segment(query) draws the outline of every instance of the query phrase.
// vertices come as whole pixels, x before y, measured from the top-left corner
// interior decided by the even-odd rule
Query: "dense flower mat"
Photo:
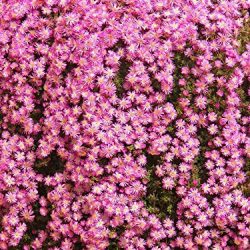
[[[93,250],[112,249],[143,250],[194,249],[250,249],[250,207],[249,192],[250,150],[249,123],[250,37],[249,0],[91,0],[0,0],[0,224],[0,249],[89,249]]]

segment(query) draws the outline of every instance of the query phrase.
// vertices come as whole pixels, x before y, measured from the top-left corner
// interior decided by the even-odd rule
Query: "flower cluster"
[[[250,75],[250,2],[246,0],[188,0],[0,0],[0,215],[0,249],[49,249],[53,250],[90,249],[164,250],[177,249],[249,249],[250,223],[249,175],[250,141],[250,91],[249,87]]]

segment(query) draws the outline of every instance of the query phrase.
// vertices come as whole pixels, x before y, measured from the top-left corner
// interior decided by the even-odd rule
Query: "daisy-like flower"
[[[209,133],[212,135],[216,134],[218,130],[218,126],[214,124],[213,124],[209,126],[208,129]]]
[[[68,25],[72,25],[71,26],[76,24],[80,19],[80,14],[74,13],[70,12],[72,13],[69,13],[65,15],[66,22]]]
[[[6,200],[10,203],[15,203],[17,200],[16,194],[12,192],[8,192],[6,195]]]
[[[206,97],[202,96],[200,96],[196,98],[195,102],[197,107],[201,109],[205,109],[207,102]]]
[[[163,184],[163,188],[170,190],[175,186],[175,183],[173,179],[168,177],[169,178],[164,178],[162,182]]]

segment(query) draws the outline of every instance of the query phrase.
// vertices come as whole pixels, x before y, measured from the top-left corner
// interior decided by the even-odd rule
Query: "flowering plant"
[[[166,250],[171,249],[249,249],[250,223],[249,175],[250,141],[249,90],[250,72],[250,2],[246,0],[188,0],[0,0],[0,224],[0,249],[49,249],[53,250],[88,249]]]

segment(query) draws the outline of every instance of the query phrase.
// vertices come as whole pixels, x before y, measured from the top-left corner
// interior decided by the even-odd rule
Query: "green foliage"
[[[57,151],[53,151],[49,156],[40,160],[36,160],[34,167],[37,172],[42,174],[45,176],[52,175],[56,173],[63,172],[64,168],[64,161],[60,158],[56,152]]]
[[[167,130],[168,134],[172,136],[174,136],[175,132],[175,129],[173,125],[169,125],[166,130]],[[177,112],[178,114],[178,111]]]
[[[39,121],[43,116],[42,112],[38,109],[34,109],[34,110],[30,115],[30,116],[35,122],[39,122]]]
[[[250,116],[250,108],[249,110],[250,104],[250,99],[247,92],[248,92],[248,87],[249,89],[250,84],[247,78],[246,78],[243,83],[241,87],[237,89],[237,92],[241,100],[241,105],[240,109],[243,116]]]
[[[119,250],[120,249],[117,241],[116,240],[112,240],[111,239],[110,244],[107,249],[108,250]]]
[[[75,243],[74,246],[73,250],[80,250],[84,249],[83,244],[79,241]]]
[[[168,102],[169,100],[172,104],[173,102],[175,106],[179,106],[178,103],[178,99],[180,95],[181,91],[180,84],[179,86],[179,81],[182,77],[181,68],[185,66],[192,67],[195,65],[194,61],[188,57],[182,52],[176,52],[174,55],[173,60],[174,66],[175,64],[175,69],[173,75],[174,84],[172,93],[171,94],[167,99]],[[182,113],[181,111],[180,114]]]
[[[182,68],[182,67],[186,67],[191,68],[195,66],[195,57],[191,56],[191,57],[186,56],[183,52],[176,52],[174,55],[173,60],[174,66],[175,64],[175,69],[173,75],[174,84],[172,93],[171,94],[167,99],[167,101],[172,102],[179,116],[183,115],[183,111],[180,105],[178,100],[181,95],[182,90],[184,90],[184,88],[179,85],[179,80],[184,77],[183,76],[181,72]],[[186,80],[188,84],[184,87],[191,93],[195,90],[195,84],[194,86],[195,79],[194,77],[190,75]],[[199,54],[200,52],[198,51],[193,53],[195,54]],[[191,98],[192,100],[192,95]]]
[[[124,58],[120,60],[120,66],[118,71],[115,77],[114,78],[114,83],[117,89],[117,93],[118,97],[121,97],[123,92],[124,92],[123,87],[124,82],[127,75],[129,71],[129,69],[132,64],[132,63],[128,61]]]
[[[134,145],[130,145],[126,147],[128,148],[127,149],[131,152],[133,152],[135,149]]]
[[[77,66],[77,64],[72,62],[67,62],[66,66],[63,72],[62,73],[63,79],[65,79],[72,70],[74,70]]]
[[[206,158],[205,157],[205,153],[208,149],[208,145],[207,147],[208,142],[210,139],[210,137],[206,129],[202,128],[201,127],[198,131],[198,138],[200,142],[200,149],[199,154],[194,160],[194,162],[192,168],[192,173],[191,178],[189,184],[190,186],[194,185],[191,183],[195,180],[198,181],[198,185],[202,184],[202,183],[206,182],[206,181],[208,177],[207,169],[205,167]]]
[[[113,81],[117,89],[117,95],[120,99],[121,98],[124,91],[123,86],[125,79],[129,72],[129,69],[132,64],[133,63],[129,61],[125,58],[122,58],[120,61],[119,69],[115,76]],[[116,52],[119,50],[119,49],[125,47],[125,45],[124,41],[120,39],[114,46],[109,49]]]
[[[240,109],[243,116],[247,116],[248,117],[250,116],[250,112],[249,108],[250,106],[250,102],[249,97],[247,93],[249,86],[249,81],[246,77],[245,79],[242,86],[237,91],[238,94],[241,100],[241,105]],[[238,49],[238,51],[240,54],[244,53],[246,49],[246,45],[250,43],[250,20],[249,18],[244,22],[243,26],[240,31],[237,39],[240,45]],[[242,190],[247,197],[249,197],[250,195],[250,160],[248,157],[246,160],[244,169],[246,173],[247,177],[247,181],[241,187]],[[245,14],[247,13],[243,13],[243,15]]]
[[[250,158],[247,158],[245,163],[244,170],[247,176],[247,180],[242,186],[241,184],[241,189],[243,193],[244,193],[246,197],[250,197]]]
[[[217,90],[218,90],[216,86],[215,86],[208,88],[207,95],[208,100],[207,111],[210,112],[214,112],[220,117],[224,112],[226,108],[226,103],[225,98],[223,95],[222,97],[216,94]],[[214,105],[217,103],[219,103],[219,108],[218,108]],[[228,91],[225,89],[222,91],[225,93]]]
[[[162,184],[160,179],[155,174],[155,166],[161,163],[162,159],[161,160],[161,156],[157,156],[147,155],[147,166],[148,173],[147,177],[148,181],[147,188],[147,193],[145,197],[144,196],[144,200],[147,210],[151,213],[155,214],[158,218],[163,219],[165,219],[167,215],[173,219],[177,218],[176,217],[176,208],[178,200],[177,194],[173,190],[168,191],[162,188]]]
[[[238,49],[238,51],[240,54],[244,53],[245,49],[246,51],[246,46],[249,42],[250,44],[250,19],[249,19],[245,21],[243,26],[240,31],[237,39],[238,40],[240,45]]]
[[[218,60],[222,62],[222,67],[220,68],[213,67],[212,72],[215,76],[219,77],[223,77],[222,76],[226,78],[227,79],[229,79],[234,71],[236,67],[237,66],[231,67],[230,67],[225,64],[226,60],[227,57],[225,52],[223,51],[218,51],[213,54],[213,61],[214,63],[217,59]]]
[[[112,50],[116,52],[117,52],[117,50],[123,47],[125,47],[125,44],[123,40],[121,39],[119,39],[118,42],[116,42],[114,46],[110,48]]]
[[[107,249],[108,250],[118,250],[122,248],[119,247],[119,243],[118,242],[121,235],[125,230],[125,226],[124,225],[122,226],[118,226],[118,227],[114,229],[112,228],[110,233],[110,237],[114,232],[115,234],[116,232],[117,236],[116,238],[112,238],[110,239],[110,243]]]
[[[152,86],[154,90],[155,92],[156,90],[156,92],[161,90],[161,85],[159,81],[151,74],[150,77]]]
[[[8,131],[12,134],[24,134],[24,130],[22,126],[17,124],[12,124],[8,122],[7,128],[8,126]]]
[[[241,104],[240,108],[241,112],[242,115],[248,117],[250,116],[250,108],[249,110],[250,104],[250,100],[247,93],[249,86],[250,86],[249,83],[248,79],[245,79],[242,86],[237,91],[241,100]],[[246,156],[244,170],[246,174],[247,178],[247,180],[242,186],[241,184],[241,189],[246,196],[249,197],[250,197],[250,158],[247,158]]]
[[[46,228],[47,224],[50,219],[50,216],[44,216],[40,215],[39,210],[40,206],[38,202],[37,202],[33,205],[33,209],[35,216],[35,218],[33,222],[29,223],[27,223],[27,230],[19,244],[18,247],[14,247],[9,249],[12,250],[22,250],[24,245],[28,245],[30,246],[32,242],[37,236],[39,231],[47,229]],[[49,249],[44,247],[43,249]]]

